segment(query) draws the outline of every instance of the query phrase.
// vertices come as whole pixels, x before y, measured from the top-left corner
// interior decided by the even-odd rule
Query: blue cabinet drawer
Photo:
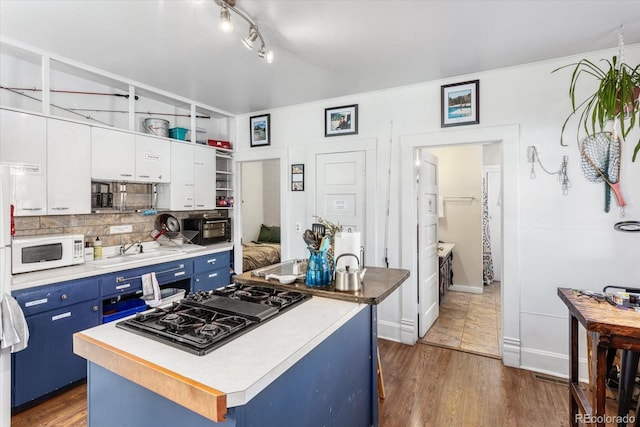
[[[193,292],[202,291],[207,291],[219,288],[230,284],[230,275],[228,266],[219,269],[195,275],[193,282]]]
[[[95,278],[89,278],[70,281],[57,284],[15,291],[11,294],[19,303],[25,315],[28,316],[96,298],[98,298],[99,292],[99,279]]]
[[[193,274],[193,266],[191,260],[183,260],[183,261],[168,263],[160,265],[149,271],[155,271],[158,282],[160,286],[182,280],[186,279],[190,279]]]
[[[194,265],[194,273],[198,274],[220,268],[224,267],[228,268],[230,264],[230,251],[225,251],[204,256],[196,258],[193,263]]]
[[[190,280],[193,273],[193,267],[191,262],[187,260],[178,261],[160,264],[123,271],[108,275],[102,276],[101,287],[101,296],[106,296],[125,295],[138,292],[142,292],[142,275],[154,272],[160,286],[182,280]]]

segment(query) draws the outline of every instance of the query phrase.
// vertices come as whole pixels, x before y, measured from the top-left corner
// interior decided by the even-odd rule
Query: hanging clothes
[[[482,228],[483,250],[483,284],[486,286],[492,283],[494,276],[491,246],[489,223],[488,196],[488,190],[486,177],[483,177],[482,188]]]

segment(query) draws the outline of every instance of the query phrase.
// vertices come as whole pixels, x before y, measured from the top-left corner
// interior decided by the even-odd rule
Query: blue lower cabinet
[[[378,400],[376,371],[377,361],[376,357],[377,341],[372,336],[371,321],[373,308],[362,311],[333,333],[243,406],[228,408],[225,422],[216,423],[174,402],[93,363],[89,362],[88,404],[91,409],[88,415],[88,424],[93,427],[129,426],[250,427],[313,426],[355,427],[378,426],[377,411]]]
[[[12,355],[12,407],[18,407],[56,390],[86,377],[86,360],[74,354],[72,346],[72,335],[76,332],[96,326],[101,323],[101,316],[98,299],[74,304],[50,311],[26,317],[30,335],[29,343],[27,348]]]
[[[192,292],[204,291],[208,291],[222,287],[230,284],[230,254],[227,250],[226,252],[218,253],[200,257],[194,259],[194,277],[192,287]]]
[[[203,291],[208,291],[229,285],[230,282],[229,267],[211,271],[194,276],[192,292]]]

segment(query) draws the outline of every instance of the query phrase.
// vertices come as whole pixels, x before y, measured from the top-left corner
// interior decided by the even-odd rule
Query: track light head
[[[242,39],[243,45],[249,49],[249,50],[253,50],[253,44],[257,38],[258,34],[257,29],[253,26],[251,26],[250,31],[248,36]]]
[[[220,13],[220,17],[218,25],[219,30],[226,33],[229,33],[233,31],[233,25],[230,18],[230,13],[227,7],[223,6],[221,9]]]

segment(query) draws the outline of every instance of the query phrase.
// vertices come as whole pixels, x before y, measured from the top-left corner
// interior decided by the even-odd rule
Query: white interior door
[[[419,182],[418,187],[418,291],[418,312],[419,337],[423,337],[439,316],[439,269],[437,228],[438,224],[438,159],[425,150],[420,150]]]
[[[501,277],[502,265],[502,238],[501,234],[502,230],[501,207],[501,170],[500,166],[485,167],[485,174],[488,191],[487,195],[489,216],[489,228],[494,276],[494,281],[502,281]]]
[[[361,236],[361,244],[366,247],[364,241],[365,237],[366,177],[366,162],[365,151],[322,154],[318,154],[316,158],[317,191],[316,196],[316,203],[317,215],[331,222],[343,224],[343,231],[359,231]]]

